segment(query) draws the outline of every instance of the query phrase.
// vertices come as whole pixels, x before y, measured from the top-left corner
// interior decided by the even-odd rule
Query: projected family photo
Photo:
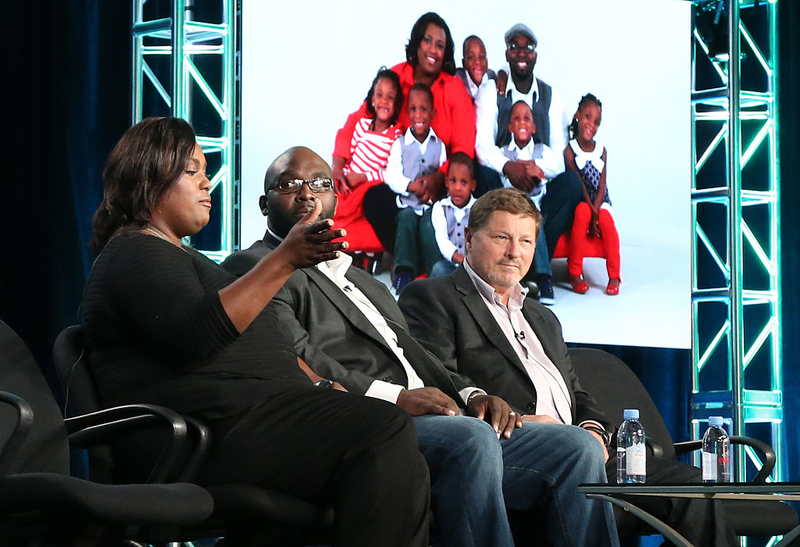
[[[265,170],[273,158],[292,145],[306,145],[330,161],[340,194],[335,225],[347,228],[352,251],[391,250],[397,273],[409,276],[446,274],[464,258],[453,212],[470,203],[470,194],[498,184],[525,189],[546,214],[548,227],[537,242],[537,249],[549,248],[551,253],[537,252],[529,279],[540,283],[543,275],[551,275],[554,290],[552,306],[568,342],[688,348],[690,344],[691,230],[689,195],[691,173],[690,48],[690,5],[673,0],[648,1],[645,16],[658,24],[642,25],[641,2],[572,0],[556,3],[539,0],[509,11],[478,1],[406,3],[401,10],[364,1],[331,4],[318,1],[283,6],[251,0],[243,2],[242,57],[242,247],[264,235],[265,223],[258,206]],[[559,208],[559,189],[571,183],[584,188],[580,205],[566,212]],[[425,168],[408,177],[410,157]],[[532,109],[527,105],[534,91],[539,99]],[[444,164],[447,177],[433,175]],[[446,188],[446,202],[434,203]]]

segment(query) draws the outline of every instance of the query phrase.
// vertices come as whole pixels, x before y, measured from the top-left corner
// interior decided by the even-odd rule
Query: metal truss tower
[[[236,0],[217,0],[210,2],[187,0],[133,0],[133,89],[132,120],[134,124],[146,116],[173,116],[183,118],[192,124],[197,134],[197,140],[207,157],[213,207],[211,220],[206,228],[186,242],[213,259],[220,261],[233,251],[238,237],[238,199],[239,171],[237,166],[239,85],[236,67],[238,18],[240,13]]]
[[[692,189],[693,233],[693,371],[691,420],[696,439],[703,432],[708,415],[724,415],[734,434],[759,438],[774,446],[779,458],[770,480],[782,481],[786,464],[783,426],[780,283],[778,132],[777,97],[778,55],[777,0],[695,0],[693,23],[693,185]],[[758,455],[748,447],[735,454],[736,479],[744,480],[762,465]]]

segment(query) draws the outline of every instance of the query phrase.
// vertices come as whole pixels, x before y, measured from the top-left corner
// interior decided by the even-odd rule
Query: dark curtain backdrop
[[[92,214],[101,196],[101,170],[108,152],[129,123],[131,44],[131,10],[129,0],[70,0],[21,2],[3,1],[3,67],[2,86],[8,135],[2,177],[0,301],[0,317],[19,332],[48,371],[52,344],[59,330],[75,322],[83,285],[91,260],[88,247]],[[793,395],[800,386],[800,372],[796,357],[800,348],[797,336],[800,275],[797,256],[800,216],[795,212],[800,199],[800,183],[791,159],[798,155],[798,57],[800,50],[800,1],[781,0],[781,35],[780,110],[782,164],[783,334],[787,445],[789,452],[789,480],[800,480],[800,469],[796,464],[800,434],[800,401]],[[689,351],[627,347],[604,347],[622,358],[640,375],[659,406],[676,438],[686,439],[690,362]]]

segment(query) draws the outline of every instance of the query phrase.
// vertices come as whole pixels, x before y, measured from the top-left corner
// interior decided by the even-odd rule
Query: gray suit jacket
[[[502,397],[518,412],[535,414],[537,396],[534,386],[516,353],[489,310],[463,267],[459,267],[454,273],[446,277],[415,281],[404,288],[398,303],[406,317],[413,336],[438,357],[448,369],[468,378],[490,394]],[[557,318],[550,310],[527,298],[523,306],[523,314],[541,342],[545,352],[561,373],[569,390],[573,424],[588,420],[594,420],[604,424],[609,432],[614,429],[592,397],[581,388],[570,361]]]
[[[407,377],[399,360],[375,328],[342,291],[328,278],[316,268],[305,268],[294,273],[270,304],[278,313],[279,324],[294,345],[298,354],[321,376],[338,381],[351,392],[363,394],[376,379],[407,386]],[[405,356],[427,387],[437,387],[461,405],[458,390],[474,385],[466,379],[448,372],[440,361],[410,336],[406,322],[392,295],[383,284],[364,271],[350,267],[345,277],[363,292],[382,314],[396,334]]]
[[[238,251],[230,255],[221,265],[227,270],[237,276],[241,276],[253,268],[258,261],[269,252],[275,249],[281,243],[268,232],[266,232],[263,240],[259,240],[252,244],[250,248]]]
[[[278,314],[279,325],[293,343],[298,355],[319,375],[339,382],[351,392],[364,394],[375,379],[407,386],[407,376],[399,360],[372,324],[338,287],[315,267],[296,271],[269,304]],[[409,335],[407,324],[392,295],[384,285],[362,270],[350,267],[345,276],[363,292],[383,315],[397,335],[405,356],[426,386],[437,387],[461,405],[458,390],[475,385],[446,370],[440,361]],[[242,275],[280,243],[267,233],[264,239],[253,244],[249,249],[236,252],[223,263],[224,267],[236,275]]]

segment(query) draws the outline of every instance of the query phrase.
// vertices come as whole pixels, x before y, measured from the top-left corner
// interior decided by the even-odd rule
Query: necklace
[[[144,229],[149,232],[158,237],[168,242],[169,243],[174,245],[174,242],[165,234],[163,232],[152,226],[146,226]],[[179,246],[182,248],[182,245]]]

